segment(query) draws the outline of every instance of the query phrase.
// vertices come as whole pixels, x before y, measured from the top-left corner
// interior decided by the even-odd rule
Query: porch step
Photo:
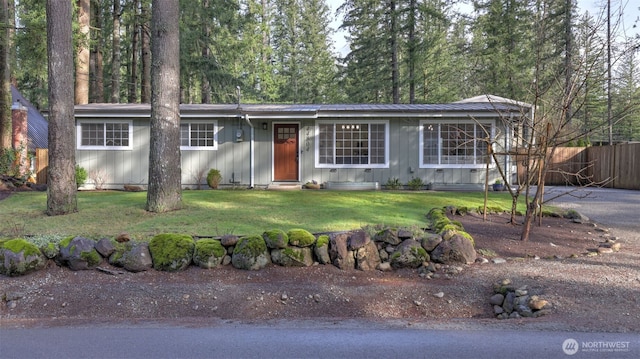
[[[280,191],[289,190],[301,190],[303,186],[299,183],[272,183],[268,185],[266,189],[269,190],[282,190]]]

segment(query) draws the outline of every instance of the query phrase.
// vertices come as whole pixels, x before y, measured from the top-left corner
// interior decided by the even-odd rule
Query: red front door
[[[298,181],[298,124],[274,124],[273,128],[274,134],[274,181]]]

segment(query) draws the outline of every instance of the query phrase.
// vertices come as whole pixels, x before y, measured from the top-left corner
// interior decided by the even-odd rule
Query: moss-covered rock
[[[198,240],[195,245],[195,249],[193,259],[194,264],[202,268],[209,269],[216,267],[221,264],[223,259],[226,254],[226,250],[219,240],[211,239],[207,238]]]
[[[447,264],[456,263],[473,263],[475,260],[477,255],[471,240],[460,234],[467,232],[462,232],[458,234],[455,234],[452,238],[442,241],[431,253],[431,259],[436,262]]]
[[[114,246],[114,250],[109,257],[109,263],[113,265],[121,267],[131,272],[139,272],[148,270],[152,268],[153,264],[148,245],[146,242],[125,242],[123,243],[116,243]]]
[[[59,253],[59,245],[53,242],[48,242],[50,243],[47,243],[41,247],[40,246],[40,251],[44,254],[46,258],[51,259],[55,258]]]
[[[154,236],[149,242],[149,249],[152,259],[154,269],[164,271],[178,271],[186,269],[190,265],[192,261],[195,248],[195,242],[191,236],[182,234],[165,233]]]
[[[396,268],[417,268],[422,265],[422,263],[430,260],[429,254],[427,252],[418,241],[411,239],[407,239],[402,242],[391,255],[390,258],[391,265]]]
[[[0,246],[0,273],[9,276],[20,276],[43,268],[46,263],[46,259],[37,246],[23,239],[14,239],[3,242]]]
[[[289,247],[281,249],[275,249],[271,250],[271,258],[272,262],[279,265],[288,267],[293,266],[300,267],[304,267],[313,265],[313,258],[312,249],[309,247],[299,248],[301,247]]]
[[[380,231],[375,234],[374,241],[379,242],[383,242],[394,246],[399,244],[403,241],[399,238],[398,234],[398,230],[393,228],[387,228]]]
[[[325,247],[323,246],[328,246],[329,242],[329,236],[327,235],[320,235],[317,239],[315,244],[316,248]]]
[[[236,269],[257,270],[263,268],[272,261],[265,241],[262,236],[254,235],[252,236],[242,237],[238,242],[234,248],[232,256],[232,264]]]
[[[95,241],[88,238],[77,236],[79,237],[70,237],[63,239],[60,243],[60,249],[59,256],[55,258],[63,265],[67,265],[72,270],[83,270],[92,269],[99,265],[102,261],[102,257],[95,249]]]
[[[320,264],[330,264],[331,260],[329,252],[329,235],[320,235],[317,239],[314,248],[314,254],[316,258]]]
[[[268,248],[274,249],[278,249],[287,248],[289,242],[289,238],[286,232],[282,230],[278,229],[270,230],[263,232],[262,236],[265,241]]]
[[[302,247],[308,247],[314,244],[316,239],[314,235],[308,231],[303,229],[290,229],[287,233],[289,240],[289,244],[293,246]]]

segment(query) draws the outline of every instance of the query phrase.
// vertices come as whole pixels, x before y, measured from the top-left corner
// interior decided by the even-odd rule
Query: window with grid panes
[[[423,121],[421,124],[421,140],[422,146],[421,151],[421,166],[426,167],[473,167],[485,165],[488,153],[487,149],[488,145],[485,139],[492,134],[492,125],[488,123],[465,122],[463,121],[438,123]]]
[[[318,124],[317,159],[317,165],[323,167],[382,167],[387,166],[387,121],[374,123],[366,122],[322,122]]]
[[[132,121],[107,121],[103,122],[89,121],[80,121],[77,125],[77,145],[78,149],[131,149],[132,125]]]
[[[185,150],[206,149],[212,150],[217,148],[217,143],[216,130],[217,124],[214,122],[181,122],[180,127],[180,135],[181,149]]]

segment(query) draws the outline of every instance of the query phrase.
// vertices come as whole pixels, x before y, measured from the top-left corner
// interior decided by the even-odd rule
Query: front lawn
[[[39,192],[19,192],[0,202],[0,211],[2,219],[0,223],[0,236],[7,237],[62,235],[82,235],[94,237],[115,236],[122,232],[127,232],[137,239],[144,239],[159,233],[175,232],[201,236],[240,235],[259,234],[268,229],[280,229],[303,228],[313,232],[348,230],[376,224],[407,227],[423,227],[425,214],[432,208],[450,205],[478,208],[483,205],[483,193],[478,192],[386,191],[275,191],[253,190],[194,190],[183,192],[184,210],[155,215],[145,211],[146,192],[128,192],[112,191],[78,192],[79,213],[50,217],[44,214],[46,206],[46,194]],[[510,196],[505,193],[490,193],[489,206],[510,209]]]

